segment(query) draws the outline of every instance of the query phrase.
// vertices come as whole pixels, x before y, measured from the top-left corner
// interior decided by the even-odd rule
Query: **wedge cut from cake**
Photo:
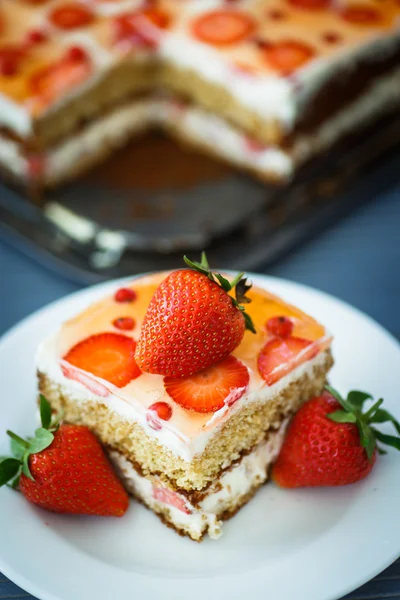
[[[322,391],[332,362],[330,347],[331,339],[325,328],[308,315],[261,288],[252,287],[247,293],[246,312],[252,320],[256,333],[243,329],[240,342],[231,353],[202,370],[181,377],[151,373],[145,360],[144,331],[157,331],[151,320],[153,314],[159,319],[166,312],[164,337],[179,358],[181,345],[178,334],[186,335],[188,352],[193,350],[192,333],[213,340],[213,320],[196,312],[206,296],[209,304],[226,294],[215,279],[204,284],[211,289],[210,295],[191,292],[178,307],[177,296],[168,292],[169,273],[158,273],[137,278],[123,288],[113,290],[109,295],[62,325],[61,329],[39,347],[37,358],[39,389],[50,402],[54,410],[63,409],[66,422],[85,424],[96,434],[106,448],[128,491],[178,532],[200,542],[206,534],[215,539],[221,534],[223,521],[235,515],[267,479],[269,470],[279,452],[288,420],[304,402]],[[173,285],[191,280],[193,271],[186,269],[173,274]],[[241,312],[231,296],[227,296],[227,310]],[[153,312],[155,297],[164,299],[159,312]],[[165,369],[168,351],[161,355],[160,370]],[[182,361],[183,369],[191,368],[186,355]],[[218,352],[218,346],[212,341],[206,348]],[[230,337],[220,334],[221,346]],[[162,339],[162,334],[156,332],[153,341]],[[232,315],[240,324],[242,315]],[[176,319],[170,310],[178,310]],[[196,330],[197,319],[201,326]]]
[[[247,170],[265,181],[288,181],[300,164],[386,113],[398,112],[400,81],[400,6],[397,0],[287,0],[150,0],[2,0],[0,7],[0,166],[5,175],[23,185],[39,188],[55,186],[78,175],[105,158],[130,139],[150,128],[161,128],[181,140]]]

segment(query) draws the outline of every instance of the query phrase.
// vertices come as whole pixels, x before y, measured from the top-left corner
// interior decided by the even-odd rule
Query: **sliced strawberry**
[[[167,421],[171,418],[172,414],[172,408],[168,403],[164,402],[157,402],[149,407],[149,411],[146,416],[146,419],[149,426],[156,430],[162,430],[162,425],[160,420]]]
[[[374,8],[369,7],[361,5],[349,7],[339,11],[342,18],[352,23],[360,25],[372,25],[381,22],[382,16],[380,12]]]
[[[84,373],[78,369],[73,367],[69,364],[61,364],[61,369],[65,377],[72,380],[76,381],[80,383],[84,386],[91,392],[97,396],[104,397],[108,397],[110,394],[109,390],[103,385],[85,373]]]
[[[320,10],[325,9],[330,7],[332,0],[289,0],[289,3],[296,8],[308,10]]]
[[[215,10],[204,14],[197,18],[192,24],[192,31],[195,37],[204,42],[215,45],[230,45],[246,39],[255,29],[255,23],[252,17],[248,14],[234,10]]]
[[[14,45],[7,45],[0,48],[0,75],[7,76],[12,76],[16,74],[25,55],[24,51],[18,46]]]
[[[157,30],[166,29],[170,23],[170,18],[168,14],[162,11],[150,8],[141,11],[137,11],[120,15],[114,20],[115,34],[116,42],[130,42],[134,47],[152,48],[157,46]]]
[[[120,334],[110,333],[103,333],[90,336],[76,345],[64,356],[64,360],[82,370],[90,373],[111,383],[117,387],[122,388],[126,386],[132,380],[140,376],[141,372],[136,363],[134,357],[136,342],[131,338]]]
[[[85,26],[91,23],[94,19],[94,14],[89,8],[78,2],[68,2],[53,9],[50,13],[48,18],[52,24],[61,29],[69,30]]]
[[[288,337],[292,335],[293,329],[293,321],[289,317],[283,316],[277,316],[269,319],[266,324],[266,328],[269,333],[274,336],[281,337]]]
[[[168,377],[164,378],[165,389],[171,398],[178,404],[186,409],[202,413],[215,412],[225,405],[230,406],[240,398],[246,391],[249,381],[249,371],[236,357],[229,356],[219,363],[189,377],[176,379]]]
[[[130,303],[136,300],[137,296],[137,294],[133,289],[129,288],[121,288],[116,291],[116,292],[114,296],[115,301],[121,303]]]
[[[159,502],[170,505],[177,509],[186,514],[191,514],[190,510],[187,506],[184,498],[173,491],[166,488],[153,488],[153,498]]]
[[[43,68],[33,74],[30,80],[30,88],[33,94],[41,97],[48,102],[50,102],[60,96],[67,90],[77,85],[86,79],[91,74],[91,66],[87,58],[81,59],[71,58],[68,54],[58,61]]]
[[[43,42],[47,40],[48,36],[46,32],[40,29],[34,29],[29,31],[28,31],[26,35],[26,43],[29,45],[35,45]]]
[[[285,75],[291,74],[295,70],[304,66],[315,54],[314,49],[306,44],[301,42],[291,40],[287,40],[271,44],[262,51],[267,62],[273,69]]]
[[[133,318],[129,317],[117,317],[113,322],[114,327],[121,330],[128,331],[133,330],[135,326],[135,322]]]
[[[261,376],[268,385],[272,385],[284,376],[291,372],[294,368],[316,356],[319,350],[312,342],[301,338],[292,337],[286,338],[274,338],[268,341],[258,356],[258,369]]]

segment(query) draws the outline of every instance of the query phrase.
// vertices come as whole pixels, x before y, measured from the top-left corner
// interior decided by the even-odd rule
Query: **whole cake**
[[[400,6],[398,0],[93,0],[2,0],[0,7],[0,166],[5,175],[17,182],[34,189],[57,185],[74,177],[100,161],[137,134],[155,126],[180,139],[247,170],[266,181],[284,181],[291,177],[297,166],[377,116],[398,107],[400,96]]]
[[[177,531],[199,541],[208,533],[214,539],[220,535],[223,521],[236,513],[267,479],[269,469],[279,452],[288,420],[305,402],[323,390],[332,362],[329,333],[312,318],[263,289],[252,287],[240,276],[230,283],[227,278],[211,273],[204,262],[194,268],[139,277],[65,323],[57,333],[41,345],[36,358],[40,391],[49,401],[54,411],[62,410],[66,423],[87,425],[103,444],[122,478],[126,489]]]

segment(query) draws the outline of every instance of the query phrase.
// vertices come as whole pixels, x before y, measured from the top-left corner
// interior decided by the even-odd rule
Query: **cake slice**
[[[0,11],[0,167],[6,176],[29,188],[50,188],[77,176],[150,127],[165,129],[186,142],[243,168],[265,181],[288,181],[301,164],[386,113],[398,113],[400,81],[400,7],[397,0],[341,0],[244,0],[228,3],[224,0],[154,0],[147,2],[140,0],[85,1],[81,0],[2,0]],[[177,104],[186,108],[180,113],[175,110]],[[160,92],[168,98],[160,103]]]
[[[226,347],[226,329],[219,330],[220,324],[209,328],[209,317],[202,314],[203,302],[215,303],[215,294],[227,296],[215,279],[212,283],[201,273],[212,292],[209,297],[202,287],[196,288],[179,303],[185,283],[177,287],[178,296],[170,286],[169,273],[158,273],[137,278],[123,288],[118,289],[62,325],[61,329],[39,347],[37,358],[37,368],[40,392],[46,396],[55,411],[63,409],[66,422],[86,425],[98,436],[121,475],[127,490],[178,532],[199,541],[207,534],[214,538],[220,535],[223,521],[235,514],[267,479],[269,468],[278,454],[288,420],[305,401],[322,391],[332,362],[329,333],[312,318],[263,289],[254,287],[247,294],[250,302],[245,308],[257,332],[244,331],[243,316],[229,296],[222,300],[233,314],[241,339],[229,354],[221,358],[218,352]],[[160,353],[161,360],[157,363],[153,355],[148,358],[149,332],[153,339],[171,341],[170,348]],[[200,335],[205,342],[204,356],[195,356],[192,336]],[[192,278],[192,269],[175,272],[174,278],[184,282]],[[154,309],[154,303],[164,289],[164,309]],[[155,321],[163,318],[165,310],[170,312],[161,330]],[[199,364],[211,358],[212,364],[199,371]],[[177,358],[167,367],[169,352],[175,352]],[[215,326],[220,343],[214,344]],[[188,348],[182,359],[181,347]],[[195,372],[186,375],[197,364]]]

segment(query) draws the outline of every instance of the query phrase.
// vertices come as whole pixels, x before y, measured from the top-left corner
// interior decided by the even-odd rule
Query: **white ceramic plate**
[[[339,489],[305,489],[297,491],[282,491],[270,483],[232,520],[226,523],[223,537],[217,541],[207,540],[200,544],[181,538],[160,523],[154,515],[134,502],[123,519],[80,518],[52,515],[30,505],[19,494],[8,489],[0,490],[0,570],[27,591],[44,600],[108,600],[115,598],[194,600],[215,599],[329,600],[340,597],[372,578],[400,555],[400,456],[391,450],[386,457],[380,458],[371,476],[359,484]],[[400,348],[396,341],[371,319],[338,300],[312,289],[273,278],[254,276],[254,281],[289,300],[314,316],[328,327],[335,336],[334,349],[336,362],[330,381],[343,392],[355,387],[385,398],[386,407],[400,416]],[[9,446],[3,430],[7,427],[21,433],[31,432],[35,411],[35,383],[34,354],[39,341],[65,320],[103,294],[114,282],[74,294],[40,311],[17,326],[0,343],[1,398],[0,405],[0,456]]]

